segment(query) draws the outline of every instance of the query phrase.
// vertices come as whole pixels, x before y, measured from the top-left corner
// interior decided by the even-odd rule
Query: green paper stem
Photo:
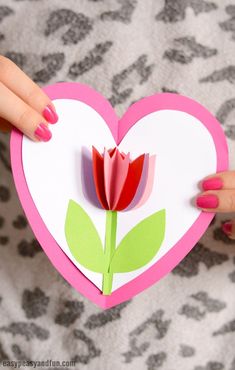
[[[116,242],[117,220],[117,212],[108,210],[107,212],[106,210],[106,224],[105,245],[105,271],[106,271],[103,275],[103,283],[102,290],[104,295],[110,295],[112,290],[113,274],[110,270],[110,263],[116,248]]]

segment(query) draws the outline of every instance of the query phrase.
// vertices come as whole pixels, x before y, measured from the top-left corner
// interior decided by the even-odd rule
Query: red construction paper
[[[145,154],[143,154],[130,163],[128,175],[126,179],[126,181],[124,185],[123,190],[116,208],[117,211],[120,211],[124,209],[129,205],[135,194],[137,190],[140,180],[143,169]]]
[[[93,172],[94,180],[97,196],[101,204],[104,209],[108,209],[108,205],[105,194],[104,177],[104,162],[103,158],[98,151],[97,151],[95,147],[92,147],[93,168]]]
[[[128,154],[124,156],[116,149],[109,153],[105,148],[104,157],[104,178],[106,199],[110,210],[114,210],[119,200],[128,174],[130,159]]]

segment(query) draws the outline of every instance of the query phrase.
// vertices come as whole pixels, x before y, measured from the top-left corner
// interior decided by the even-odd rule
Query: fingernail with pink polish
[[[209,209],[213,209],[218,207],[219,203],[218,197],[216,195],[212,195],[212,194],[210,195],[205,195],[199,196],[196,200],[196,205],[200,208]]]
[[[58,116],[54,109],[51,105],[47,105],[45,109],[43,111],[43,116],[49,123],[54,124],[58,121]]]
[[[207,191],[208,190],[218,190],[222,188],[223,187],[223,183],[222,179],[218,177],[213,177],[215,178],[210,178],[205,180],[202,182],[202,186],[203,190]]]
[[[225,222],[222,226],[222,228],[223,232],[227,235],[231,235],[232,233],[232,223],[230,222]]]
[[[52,134],[48,128],[44,123],[40,123],[34,133],[37,138],[41,141],[42,141],[46,142],[50,140],[52,136]]]

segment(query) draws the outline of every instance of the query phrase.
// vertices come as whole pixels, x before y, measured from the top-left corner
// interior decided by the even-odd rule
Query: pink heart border
[[[22,142],[23,136],[18,130],[13,130],[11,137],[11,160],[14,179],[17,191],[21,202],[32,229],[36,237],[54,266],[67,281],[79,292],[101,307],[107,309],[131,298],[156,282],[169,272],[186,256],[203,234],[213,218],[215,213],[201,213],[195,222],[181,239],[157,262],[147,270],[137,277],[112,293],[110,296],[103,296],[100,290],[80,272],[61,249],[56,242],[48,230],[37,210],[29,191],[24,174],[22,159]],[[203,123],[210,133],[214,141],[217,155],[217,172],[228,170],[228,150],[226,140],[222,129],[219,123],[213,115],[198,103],[189,98],[177,94],[167,93],[157,94],[143,99],[132,105],[120,120],[118,118],[113,108],[107,100],[100,94],[88,86],[77,83],[58,83],[44,88],[44,90],[51,99],[72,99],[79,100],[89,105],[101,115],[109,127],[118,145],[130,128],[139,120],[146,115],[152,112],[165,109],[170,109],[179,110],[191,114]]]

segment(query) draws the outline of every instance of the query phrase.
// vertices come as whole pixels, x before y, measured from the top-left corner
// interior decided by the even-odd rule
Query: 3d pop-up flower
[[[165,210],[154,213],[137,224],[123,239],[117,248],[116,239],[118,212],[132,211],[141,206],[147,201],[151,193],[154,180],[155,164],[155,155],[142,154],[132,161],[130,153],[123,153],[116,147],[100,153],[96,148],[92,146],[92,152],[86,149],[82,152],[82,182],[84,195],[93,205],[102,209],[106,212],[106,221],[104,246],[91,220],[85,211],[74,201],[70,201],[66,218],[66,236],[67,242],[73,255],[80,264],[89,269],[103,274],[103,294],[107,295],[111,294],[113,277],[113,273],[129,272],[137,269],[148,263],[156,254],[162,243],[165,231]],[[83,237],[80,229],[82,224]],[[74,227],[78,221],[78,228]]]
[[[104,153],[100,154],[94,146],[92,152],[93,174],[96,193],[101,206],[106,210],[117,211],[129,210],[138,207],[146,201],[150,195],[153,182],[154,174],[155,156],[150,157],[147,153],[141,155],[133,161],[130,158],[130,153],[126,154],[121,152],[116,148],[110,150],[104,149]]]

